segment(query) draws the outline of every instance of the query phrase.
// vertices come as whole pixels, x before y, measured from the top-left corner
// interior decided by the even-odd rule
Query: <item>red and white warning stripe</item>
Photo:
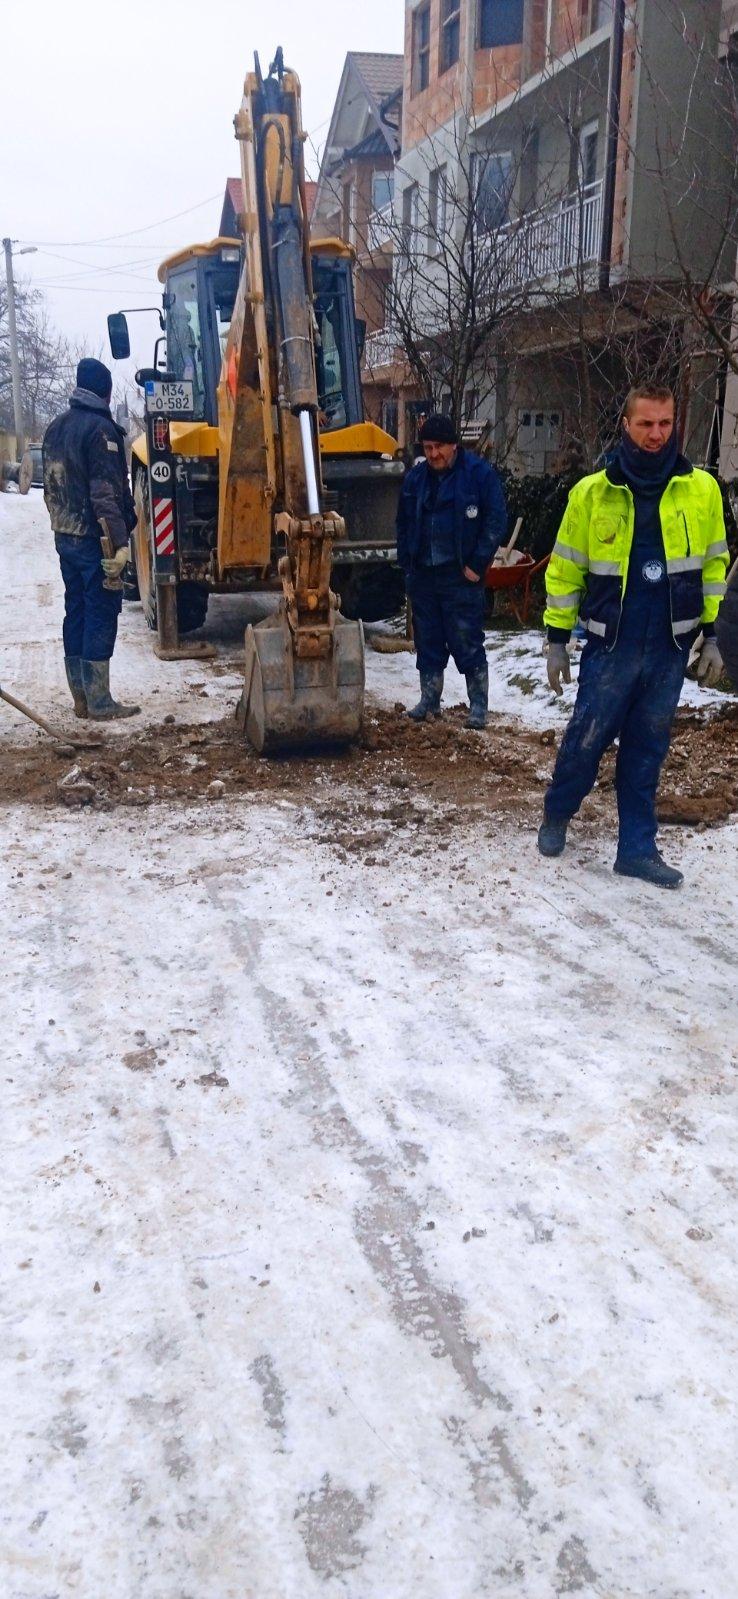
[[[155,498],[153,504],[155,549],[158,556],[173,555],[175,546],[174,531],[174,515],[173,502],[171,498]]]

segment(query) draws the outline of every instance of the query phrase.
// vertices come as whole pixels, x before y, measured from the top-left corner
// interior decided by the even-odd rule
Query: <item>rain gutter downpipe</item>
[[[610,290],[611,260],[614,226],[615,195],[617,172],[617,157],[620,128],[621,100],[626,0],[615,0],[610,51],[607,118],[607,139],[603,193],[603,208],[598,283],[600,293],[608,294]]]

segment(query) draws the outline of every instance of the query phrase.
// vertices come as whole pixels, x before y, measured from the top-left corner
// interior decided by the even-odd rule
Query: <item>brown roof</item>
[[[396,54],[372,52],[349,52],[349,56],[356,67],[374,98],[380,104],[402,87],[403,77],[404,58],[402,54]]]

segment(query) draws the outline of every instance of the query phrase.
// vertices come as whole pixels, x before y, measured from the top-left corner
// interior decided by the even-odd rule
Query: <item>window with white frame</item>
[[[598,144],[599,122],[595,119],[577,130],[573,152],[573,169],[571,173],[571,188],[576,191],[589,189],[597,181],[598,159]]]
[[[402,199],[402,229],[404,254],[409,257],[417,254],[418,248],[419,218],[420,196],[418,183],[413,183],[404,189]]]
[[[441,0],[441,30],[440,53],[440,72],[445,72],[458,61],[460,46],[460,0]]]
[[[447,170],[445,165],[431,170],[429,177],[428,204],[428,256],[438,255],[442,250],[446,227],[447,195]]]
[[[480,398],[479,390],[472,387],[465,388],[463,399],[464,419],[467,422],[475,422],[478,418],[478,414]]]
[[[418,94],[428,87],[430,79],[430,4],[426,3],[417,8],[413,17],[413,93]]]
[[[510,214],[510,201],[513,187],[512,152],[477,152],[472,155],[471,180],[475,227],[477,231],[485,233],[495,232],[507,224]]]
[[[372,209],[376,212],[382,212],[391,207],[394,193],[394,174],[391,170],[386,172],[375,171],[372,176]]]

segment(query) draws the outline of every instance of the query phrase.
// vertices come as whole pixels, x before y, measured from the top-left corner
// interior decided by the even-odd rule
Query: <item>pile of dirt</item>
[[[678,713],[660,792],[658,808],[660,821],[664,824],[685,825],[717,825],[738,810],[738,704],[732,703],[715,716],[708,718],[698,711],[683,709]]]
[[[243,741],[233,720],[196,726],[167,723],[137,731],[117,728],[100,749],[76,752],[73,759],[50,740],[4,749],[0,798],[5,802],[103,809],[208,801],[215,805],[280,794],[311,806],[337,848],[370,856],[393,831],[431,828],[438,840],[477,811],[531,825],[538,815],[555,754],[554,732],[537,732],[495,716],[484,734],[466,731],[462,706],[424,724],[414,724],[400,704],[390,711],[369,711],[362,743],[353,749],[274,759],[259,758]],[[738,706],[730,705],[711,718],[685,709],[679,713],[658,800],[661,822],[714,826],[738,810]],[[609,754],[585,814],[612,807],[613,754]]]

